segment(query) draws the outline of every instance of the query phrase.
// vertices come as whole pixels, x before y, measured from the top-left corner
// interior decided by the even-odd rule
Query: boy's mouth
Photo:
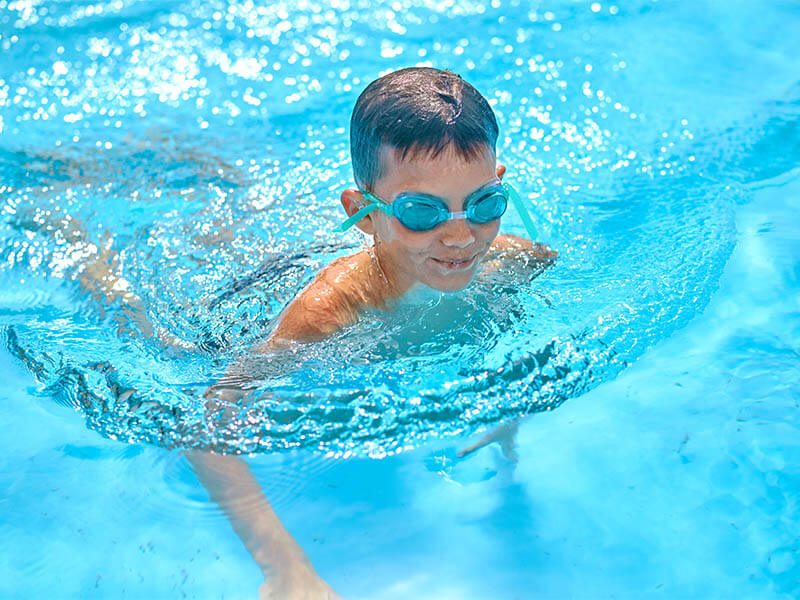
[[[466,270],[472,267],[477,258],[477,254],[467,258],[457,259],[440,259],[431,257],[432,260],[438,265],[447,270],[451,270],[455,271],[462,270]]]

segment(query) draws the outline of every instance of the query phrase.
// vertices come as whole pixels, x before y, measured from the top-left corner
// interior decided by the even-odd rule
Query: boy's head
[[[399,160],[435,158],[447,150],[454,151],[455,155],[465,160],[478,160],[487,152],[494,156],[499,129],[494,113],[485,98],[471,85],[456,74],[449,71],[425,67],[412,67],[390,73],[370,83],[359,96],[351,116],[350,131],[351,154],[355,181],[362,190],[373,191],[374,186],[391,166],[381,159],[381,149],[385,146],[397,150]]]
[[[441,198],[452,212],[464,211],[463,201],[472,192],[502,175],[504,168],[496,165],[495,152],[498,129],[496,118],[486,99],[472,86],[454,73],[433,68],[415,67],[392,72],[371,83],[359,96],[352,114],[350,137],[354,177],[359,189],[344,190],[341,201],[350,216],[366,204],[361,191],[369,191],[390,204],[400,192],[420,192]],[[402,289],[419,282],[444,291],[457,290],[469,283],[481,258],[489,248],[499,229],[499,219],[483,224],[457,219],[445,222],[428,231],[411,231],[395,219],[376,210],[357,223],[363,231],[374,236],[383,268]]]

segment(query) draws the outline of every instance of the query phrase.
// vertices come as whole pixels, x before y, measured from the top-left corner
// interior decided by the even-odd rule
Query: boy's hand
[[[512,235],[501,235],[496,238],[490,250],[483,259],[483,272],[489,274],[496,281],[498,276],[508,279],[508,283],[519,283],[523,281],[529,281],[538,276],[546,269],[555,263],[558,253],[545,244],[537,243]]]
[[[515,448],[516,442],[516,437],[519,421],[514,421],[501,425],[491,431],[476,442],[459,450],[455,455],[460,458],[472,453],[490,444],[497,442],[499,444],[505,458],[510,461],[516,463],[518,460],[518,455]]]
[[[340,600],[340,598],[328,584],[319,577],[310,564],[299,564],[292,567],[288,572],[278,573],[270,576],[259,589],[259,599],[264,600]]]
[[[547,260],[553,260],[557,257],[558,253],[546,245],[538,242],[534,242],[514,235],[507,234],[505,235],[498,235],[491,247],[491,250],[498,251],[523,251],[538,259]]]
[[[544,261],[553,262],[558,257],[558,252],[554,250],[548,246],[544,244],[536,242],[538,243],[533,244],[530,252],[534,257],[540,259]]]

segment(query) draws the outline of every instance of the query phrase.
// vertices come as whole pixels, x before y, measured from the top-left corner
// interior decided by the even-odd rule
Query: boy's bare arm
[[[266,581],[261,590],[261,598],[305,598],[314,599],[337,598],[335,592],[319,577],[302,549],[281,522],[246,463],[237,457],[217,455],[209,453],[192,451],[185,453],[196,474],[214,502],[222,508],[228,517],[232,526],[266,577]]]
[[[225,512],[233,528],[265,576],[265,581],[260,590],[260,597],[274,599],[334,599],[339,597],[316,572],[300,546],[281,522],[245,461],[237,456],[223,455],[200,451],[189,451],[186,455],[200,481],[213,501]],[[207,413],[212,421],[216,419],[226,420],[226,412],[237,407],[247,393],[247,385],[255,376],[252,362],[246,357],[228,370],[225,376],[205,392]],[[274,335],[255,351],[262,353],[274,353],[279,359],[282,354],[291,359],[285,346],[288,340],[275,339]],[[298,328],[293,333],[302,332]],[[311,330],[303,330],[307,335]]]
[[[192,451],[186,455],[211,497],[227,514],[234,529],[268,579],[260,591],[263,598],[338,598],[335,593],[318,575],[299,545],[281,523],[245,462],[239,458]],[[259,354],[272,354],[279,359],[293,343],[302,343],[320,340],[355,321],[365,296],[354,291],[362,288],[358,270],[352,268],[351,256],[328,265],[286,308],[268,339],[253,350]],[[250,371],[253,363],[247,357],[229,370],[225,377],[206,392],[210,412],[225,411],[226,405],[238,402],[245,394],[244,385],[256,375]],[[355,277],[338,277],[344,273]]]
[[[214,454],[210,452],[192,451],[185,453],[197,476],[213,501],[225,512],[233,528],[265,576],[265,581],[260,590],[260,597],[266,599],[337,599],[337,595],[317,573],[300,546],[281,522],[245,461],[236,456]],[[206,410],[212,417],[225,419],[225,412],[240,402],[246,394],[246,386],[255,376],[252,362],[246,357],[228,370],[225,376],[206,392]],[[307,340],[321,331],[309,325],[311,321],[296,315],[298,322],[282,330],[286,338],[275,337],[275,331],[265,343],[255,349],[258,353],[290,356],[287,348],[290,342]]]

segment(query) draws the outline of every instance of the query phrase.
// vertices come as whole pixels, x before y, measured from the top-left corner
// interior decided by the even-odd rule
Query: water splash
[[[225,3],[189,2],[179,11],[152,11],[148,3],[15,5],[0,18],[4,62],[0,75],[0,173],[2,177],[0,280],[5,290],[0,311],[5,346],[30,367],[42,395],[77,409],[93,429],[115,439],[174,447],[200,447],[235,453],[313,447],[335,454],[383,455],[417,445],[429,436],[454,435],[526,413],[550,409],[608,379],[706,306],[736,237],[731,207],[747,198],[738,178],[725,176],[764,135],[785,135],[796,126],[795,95],[774,110],[774,119],[719,147],[717,131],[697,132],[689,115],[658,116],[628,78],[629,55],[593,50],[593,37],[613,31],[618,19],[644,19],[659,8],[646,1],[598,14],[569,2],[534,8],[514,27],[482,3],[373,3],[342,1],[335,11],[277,5],[249,9]],[[350,182],[345,126],[357,92],[381,72],[435,57],[439,66],[454,68],[487,94],[501,122],[500,159],[528,199],[546,240],[560,251],[559,263],[535,280],[519,280],[526,267],[508,264],[505,273],[484,277],[460,297],[436,296],[404,304],[391,315],[370,315],[325,343],[253,362],[247,396],[218,416],[207,411],[204,391],[268,331],[282,308],[329,260],[354,251],[362,242],[355,233],[339,239],[330,232],[339,217],[336,197]],[[108,277],[117,295],[86,285],[89,272]],[[522,224],[510,213],[503,227],[522,234]],[[462,30],[486,31],[481,39],[465,39]],[[125,295],[140,302],[133,311]]]

